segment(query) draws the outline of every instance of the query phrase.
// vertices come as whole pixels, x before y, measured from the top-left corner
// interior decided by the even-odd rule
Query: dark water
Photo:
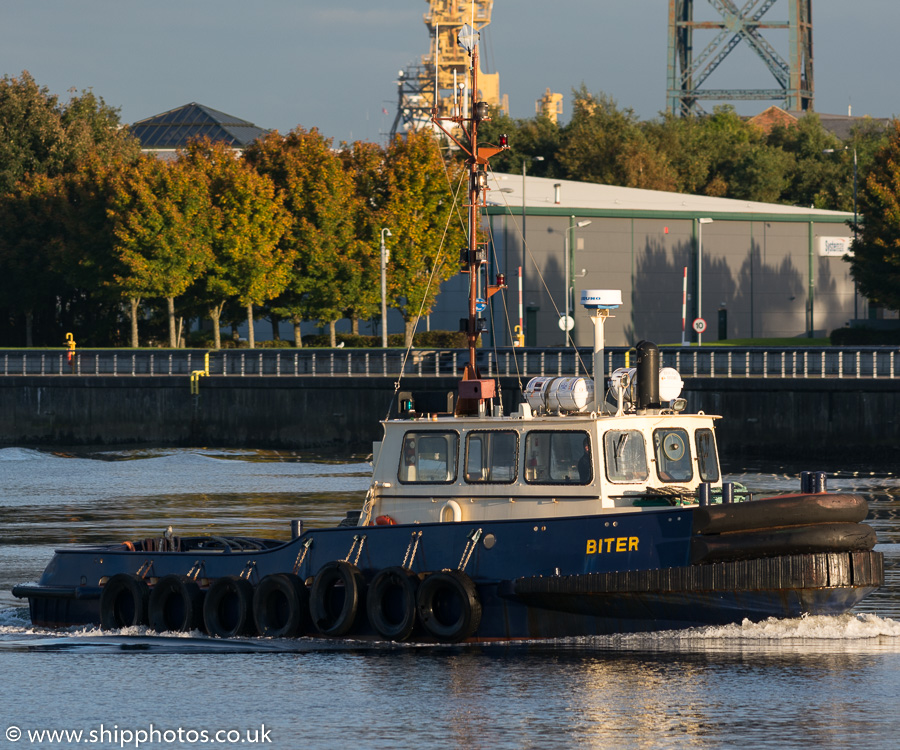
[[[5,747],[233,747],[253,745],[282,748],[520,748],[524,747],[699,748],[898,747],[900,725],[896,704],[900,686],[900,477],[848,468],[829,476],[829,488],[865,493],[887,566],[887,584],[852,614],[652,634],[480,647],[436,647],[257,639],[224,642],[200,636],[159,637],[140,629],[111,633],[79,629],[61,633],[30,628],[26,609],[8,593],[13,584],[36,579],[56,546],[73,542],[98,542],[157,535],[171,523],[179,535],[209,531],[288,538],[290,518],[303,518],[308,526],[332,525],[362,502],[369,466],[356,460],[327,461],[299,455],[242,451],[156,451],[65,455],[21,449],[0,449],[0,726],[0,750]],[[795,470],[763,466],[732,472],[729,478],[765,492],[794,491],[799,485]],[[40,730],[83,732],[78,736],[37,739]]]

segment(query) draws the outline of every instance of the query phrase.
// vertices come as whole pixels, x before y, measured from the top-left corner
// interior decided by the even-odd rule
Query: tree
[[[776,126],[768,136],[767,142],[770,147],[780,148],[792,158],[788,176],[788,183],[781,198],[784,202],[799,206],[845,210],[852,209],[852,163],[849,173],[840,153],[843,147],[839,139],[822,127],[818,115],[810,112],[806,114],[790,127]]]
[[[110,164],[127,164],[139,156],[139,143],[118,125],[118,113],[89,91],[74,96],[64,105],[44,88],[39,87],[26,71],[18,78],[0,78],[0,265],[3,270],[4,299],[15,316],[24,315],[26,345],[33,345],[36,335],[47,343],[59,344],[61,329],[85,320],[116,315],[102,297],[102,277],[79,272],[111,249],[106,224],[103,172]],[[78,338],[94,334],[83,331]]]
[[[5,76],[0,81],[0,194],[8,192],[26,174],[42,174],[53,176],[76,170],[77,164],[92,155],[105,159],[115,156],[127,159],[136,158],[140,149],[138,142],[124,130],[119,129],[118,112],[88,90],[74,96],[64,105],[44,87],[39,87],[30,74],[25,70],[18,78]]]
[[[385,150],[375,144],[367,142],[356,142],[340,153],[344,170],[351,178],[354,190],[353,215],[354,233],[358,241],[354,246],[354,261],[356,265],[357,292],[352,297],[344,315],[350,318],[353,333],[358,335],[358,320],[379,316],[380,312],[380,262],[381,228],[391,229],[385,223],[385,205],[388,198],[385,169]]]
[[[387,149],[385,162],[387,193],[384,215],[384,225],[391,228],[391,259],[388,269],[388,286],[391,306],[400,310],[406,325],[406,346],[411,345],[416,323],[420,315],[430,314],[440,290],[440,285],[458,271],[459,249],[466,246],[466,236],[453,198],[462,172],[457,164],[443,164],[435,137],[428,132],[416,132],[394,140]]]
[[[619,109],[615,101],[604,94],[592,95],[583,84],[580,89],[574,91],[573,117],[562,133],[562,142],[558,155],[559,161],[569,179],[639,188],[669,190],[675,188],[675,179],[667,159],[645,135],[632,109]]]
[[[332,346],[336,345],[334,323],[353,305],[361,287],[361,279],[354,222],[356,198],[352,179],[344,169],[340,159],[331,149],[331,140],[325,138],[315,129],[308,131],[298,127],[286,136],[274,132],[252,144],[245,152],[245,157],[260,173],[269,176],[281,192],[292,220],[280,243],[281,250],[294,256],[289,282],[283,293],[270,307],[279,316],[291,319],[295,327],[295,344],[300,347],[299,326],[301,320],[316,319],[330,327]]]
[[[858,285],[860,292],[873,302],[892,310],[900,310],[900,120],[895,120],[889,132],[887,142],[875,155],[873,163],[861,182],[858,204],[863,220],[857,230],[859,235],[853,245],[854,254],[851,260],[851,273]]]
[[[193,142],[178,159],[198,183],[205,185],[208,192],[211,214],[209,221],[212,256],[199,281],[213,323],[215,348],[221,348],[220,318],[228,297],[236,297],[247,312],[249,347],[255,347],[253,305],[261,305],[278,296],[288,284],[295,253],[291,247],[279,247],[279,242],[289,226],[290,218],[271,179],[258,173],[249,163],[237,157],[232,147],[204,140]]]
[[[500,172],[521,173],[523,161],[528,160],[528,174],[547,177],[563,176],[558,160],[561,138],[561,131],[559,126],[543,113],[527,119],[514,119],[497,109],[492,109],[490,120],[483,121],[479,127],[479,142],[483,144],[497,144],[501,135],[508,135],[509,149],[501,152],[491,159],[491,171]]]
[[[133,169],[115,181],[108,214],[113,226],[114,249],[123,269],[114,278],[122,295],[129,300],[132,325],[132,346],[138,346],[137,313],[142,297],[163,297],[167,304],[170,346],[177,347],[174,300],[185,292],[207,267],[212,259],[210,248],[211,218],[208,189],[183,162],[165,162],[149,155],[138,160]]]

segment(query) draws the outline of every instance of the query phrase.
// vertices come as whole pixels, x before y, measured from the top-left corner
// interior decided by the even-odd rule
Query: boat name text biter
[[[630,537],[616,537],[601,539],[588,539],[586,546],[586,555],[616,552],[623,552],[638,551],[639,537],[632,536]]]

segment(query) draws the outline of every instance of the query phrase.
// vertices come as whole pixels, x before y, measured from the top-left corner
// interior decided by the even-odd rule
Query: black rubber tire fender
[[[439,641],[450,643],[460,642],[474,635],[480,625],[482,614],[482,608],[475,584],[469,576],[459,570],[447,570],[428,574],[418,587],[417,598],[417,610],[420,622],[426,631]]]
[[[174,631],[185,632],[200,629],[202,622],[202,609],[203,593],[195,581],[185,576],[175,575],[168,575],[161,578],[151,590],[148,608],[148,623],[150,628],[158,632]]]
[[[277,638],[291,638],[304,635],[312,629],[309,612],[309,591],[301,578],[293,573],[268,574],[255,589],[252,608],[255,627],[258,635]]]
[[[324,635],[335,637],[345,636],[356,628],[364,607],[366,585],[362,573],[356,566],[344,561],[333,561],[326,564],[317,572],[310,593],[310,612],[313,624],[318,632]]]
[[[202,608],[203,620],[206,632],[212,637],[228,638],[253,634],[255,630],[253,618],[253,609],[254,587],[249,581],[238,576],[224,576],[214,580],[205,595]]]
[[[413,633],[417,623],[417,593],[419,582],[418,576],[409,569],[396,565],[379,571],[369,585],[366,600],[366,609],[369,622],[373,629],[383,637],[395,641],[406,641]]]
[[[148,621],[148,606],[150,594],[150,588],[144,579],[130,573],[120,573],[112,576],[103,587],[100,599],[100,624],[102,629],[106,630],[145,625]]]

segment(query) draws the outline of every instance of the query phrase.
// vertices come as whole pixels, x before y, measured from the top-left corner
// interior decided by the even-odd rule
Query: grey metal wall
[[[854,315],[854,289],[848,265],[841,257],[823,257],[818,254],[818,236],[849,236],[849,227],[839,223],[812,223],[807,220],[717,218],[702,228],[702,314],[708,325],[703,341],[718,341],[719,309],[727,310],[726,338],[777,337],[805,338],[810,327],[816,336],[826,336],[834,329],[844,326]],[[688,267],[688,341],[691,322],[696,315],[698,226],[693,218],[611,217],[585,211],[573,221],[590,220],[592,224],[574,230],[572,273],[574,277],[575,343],[588,347],[593,337],[591,321],[578,303],[581,288],[622,289],[624,304],[606,326],[606,339],[609,345],[630,345],[644,337],[661,343],[680,343],[683,269]],[[524,307],[536,310],[536,346],[563,346],[566,339],[557,322],[564,306],[564,250],[571,217],[528,214],[527,221],[528,265],[525,272]],[[494,297],[492,327],[498,346],[511,344],[510,330],[518,322],[516,270],[522,259],[521,216],[489,216],[493,268],[505,272],[509,286],[506,298],[510,322],[508,330],[502,299]],[[466,277],[459,276],[446,283],[431,321],[432,328],[456,328],[464,310]],[[812,326],[809,322],[810,260],[812,264]]]

